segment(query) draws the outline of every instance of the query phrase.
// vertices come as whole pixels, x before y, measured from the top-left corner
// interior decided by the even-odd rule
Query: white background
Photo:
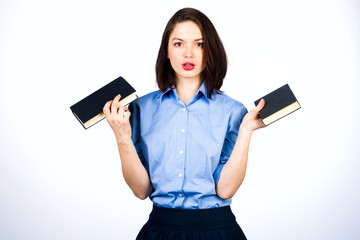
[[[105,120],[85,131],[72,114],[68,107],[120,75],[129,80],[141,96],[156,89],[154,67],[163,30],[169,18],[180,8],[190,6],[200,9],[212,20],[222,39],[228,54],[229,68],[222,90],[251,109],[255,100],[285,83],[289,84],[302,106],[300,110],[264,129],[256,131],[253,136],[246,179],[234,198],[232,208],[240,225],[250,240],[273,239],[281,240],[314,239],[360,239],[360,173],[359,129],[360,51],[360,2],[356,0],[313,0],[193,1],[90,1],[68,0],[50,1],[0,0],[0,239],[133,239],[147,219],[151,206],[151,200],[142,201],[135,198],[123,179],[115,139]]]

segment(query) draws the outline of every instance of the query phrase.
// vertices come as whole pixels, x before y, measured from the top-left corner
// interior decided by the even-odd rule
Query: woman
[[[159,90],[148,94],[131,103],[129,107],[116,108],[116,104],[122,96],[117,96],[106,104],[103,109],[108,122],[115,133],[121,160],[124,179],[137,197],[143,199],[150,197],[154,205],[148,221],[139,233],[137,239],[246,239],[230,208],[231,198],[240,186],[245,176],[250,141],[253,131],[264,126],[258,116],[258,112],[265,104],[263,99],[258,106],[248,113],[245,107],[239,102],[220,92],[227,68],[227,61],[225,51],[220,39],[211,21],[200,11],[190,8],[178,10],[169,21],[164,32],[156,65],[156,73]]]

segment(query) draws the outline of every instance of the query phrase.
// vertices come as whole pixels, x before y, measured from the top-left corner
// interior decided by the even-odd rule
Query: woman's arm
[[[148,173],[139,158],[134,145],[131,138],[131,128],[129,120],[131,114],[127,107],[121,107],[118,111],[117,104],[122,96],[118,95],[113,100],[106,103],[103,109],[105,116],[115,135],[117,142],[122,168],[123,175],[125,180],[128,185],[132,190],[136,197],[141,199],[145,199],[151,194],[152,190],[152,185]]]
[[[245,116],[241,124],[239,131],[238,137],[232,152],[228,160],[224,166],[221,172],[220,177],[216,186],[216,192],[221,198],[226,199],[233,197],[245,178],[250,143],[253,131],[260,128],[265,127],[261,120],[258,116],[258,112],[264,107],[265,101],[262,99],[258,105],[248,113]]]

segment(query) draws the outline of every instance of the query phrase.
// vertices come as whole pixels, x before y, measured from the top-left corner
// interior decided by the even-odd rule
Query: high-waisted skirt
[[[238,224],[237,224],[236,219],[229,206],[209,209],[175,209],[153,206],[153,210],[150,214],[148,222],[143,227],[140,231],[136,239],[139,240],[242,240],[247,238]]]

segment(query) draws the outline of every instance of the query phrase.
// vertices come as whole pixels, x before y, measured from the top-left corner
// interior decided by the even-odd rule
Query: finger
[[[257,112],[259,112],[265,105],[265,100],[263,99],[262,98],[256,107]]]
[[[121,106],[118,111],[118,116],[125,119],[129,119],[129,118],[131,114],[128,108],[129,107],[123,106]]]
[[[117,111],[118,115],[122,117],[124,116],[125,111],[124,107],[120,107]]]
[[[123,116],[124,119],[127,119],[129,115],[128,112],[124,111],[122,116]]]
[[[118,112],[123,111],[129,111],[128,107],[124,106],[119,106],[118,108]]]
[[[103,112],[107,118],[108,115],[110,115],[110,106],[112,102],[113,101],[109,101],[104,105],[103,110]]]
[[[119,101],[121,97],[119,93],[114,99],[112,102],[111,107],[111,113],[115,113],[116,114],[118,110],[117,105],[117,104]]]
[[[126,108],[127,109],[123,109],[125,110],[123,114],[123,117],[127,120],[130,118],[131,114],[131,112]]]

